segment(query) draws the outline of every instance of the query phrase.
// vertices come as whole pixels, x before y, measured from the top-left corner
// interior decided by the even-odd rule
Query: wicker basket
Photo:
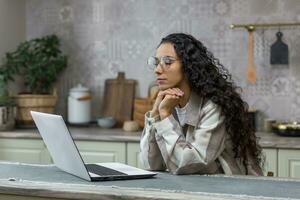
[[[33,125],[33,121],[31,116],[30,111],[36,111],[40,112],[53,113],[55,105],[57,101],[57,96],[55,95],[34,95],[24,94],[22,95],[18,95],[14,97],[17,107],[17,113],[16,120],[18,125]]]
[[[159,90],[158,85],[154,82],[150,84],[148,91],[148,98],[135,98],[134,103],[134,110],[133,119],[138,122],[138,123],[141,128],[144,128],[145,113],[151,110],[158,94]]]
[[[151,100],[148,98],[135,98],[134,103],[134,112],[133,119],[138,122],[139,125],[142,129],[144,126],[144,116],[147,111],[151,110],[153,105],[155,101],[156,100]]]

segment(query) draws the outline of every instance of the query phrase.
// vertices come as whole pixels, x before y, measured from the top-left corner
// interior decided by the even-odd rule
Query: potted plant
[[[5,89],[5,85],[3,81],[3,77],[1,75],[0,78],[0,131],[5,131],[13,129],[15,126],[15,106],[15,102],[12,98],[7,95],[7,90]]]
[[[24,82],[27,90],[14,97],[17,108],[17,123],[21,125],[31,125],[33,122],[30,114],[30,110],[52,113],[54,109],[57,99],[57,95],[53,88],[53,84],[61,72],[67,65],[67,56],[63,54],[60,48],[60,43],[59,38],[55,35],[50,35],[30,40],[20,44],[15,51],[7,53],[6,54],[3,65],[0,68],[0,76],[2,76],[4,82],[13,81],[16,75],[20,75],[24,78]]]

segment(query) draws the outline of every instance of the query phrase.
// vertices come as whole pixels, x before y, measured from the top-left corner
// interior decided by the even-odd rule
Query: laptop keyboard
[[[90,172],[96,174],[100,176],[111,176],[124,175],[128,175],[126,174],[121,172],[108,168],[98,165],[94,164],[85,164],[86,167],[89,173]]]

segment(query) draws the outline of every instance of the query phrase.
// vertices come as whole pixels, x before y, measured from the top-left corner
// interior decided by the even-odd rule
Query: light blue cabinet
[[[26,163],[44,164],[48,164],[51,163],[51,159],[50,155],[45,146],[45,145],[42,140],[36,139],[0,139],[0,160],[5,161],[21,162]]]
[[[142,167],[139,164],[138,160],[139,152],[139,143],[138,143],[131,142],[127,143],[127,164],[133,166],[138,167]]]
[[[272,172],[275,178],[278,174],[278,165],[277,167],[278,159],[278,150],[276,149],[270,148],[266,148],[264,149],[263,150],[263,155],[265,156],[264,171],[264,175],[267,175],[268,172]]]
[[[28,163],[35,164],[48,164],[52,163],[51,157],[45,145],[41,139],[0,139],[0,161],[8,161]],[[86,163],[109,162],[116,162],[127,163],[126,156],[127,158],[126,146],[126,142],[108,142],[96,141],[98,142],[90,141],[75,141],[78,148],[83,158]]]
[[[283,177],[296,178],[300,178],[300,150],[294,149],[277,149],[273,148],[267,149],[268,148],[264,149],[263,148],[263,152],[266,156],[265,168],[264,170],[265,176],[268,171],[274,172],[274,176]]]
[[[80,152],[83,159],[86,163],[109,162],[117,162],[126,163],[126,143],[118,142],[101,142],[81,141],[76,141],[76,144]]]
[[[278,173],[279,177],[285,177],[300,178],[300,150],[281,149],[280,148],[278,155],[279,162],[278,165],[279,170]]]

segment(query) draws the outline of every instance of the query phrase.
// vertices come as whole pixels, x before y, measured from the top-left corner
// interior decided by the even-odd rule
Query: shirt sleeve
[[[140,142],[139,162],[142,168],[149,170],[165,170],[166,168],[165,164],[163,159],[159,148],[157,144],[155,136],[155,132],[153,124],[158,121],[160,120],[159,116],[155,117],[150,117],[150,112],[145,113],[145,125],[142,134]]]
[[[199,114],[199,120],[193,131],[193,137],[187,141],[180,125],[172,115],[161,121],[154,122],[154,127],[156,131],[156,140],[161,153],[169,171],[175,174],[200,173],[209,173],[210,169],[216,166],[215,159],[221,154],[225,147],[225,137],[224,118],[221,114],[220,108],[215,104],[210,101],[201,109],[203,109]],[[212,170],[216,170],[216,168]]]

